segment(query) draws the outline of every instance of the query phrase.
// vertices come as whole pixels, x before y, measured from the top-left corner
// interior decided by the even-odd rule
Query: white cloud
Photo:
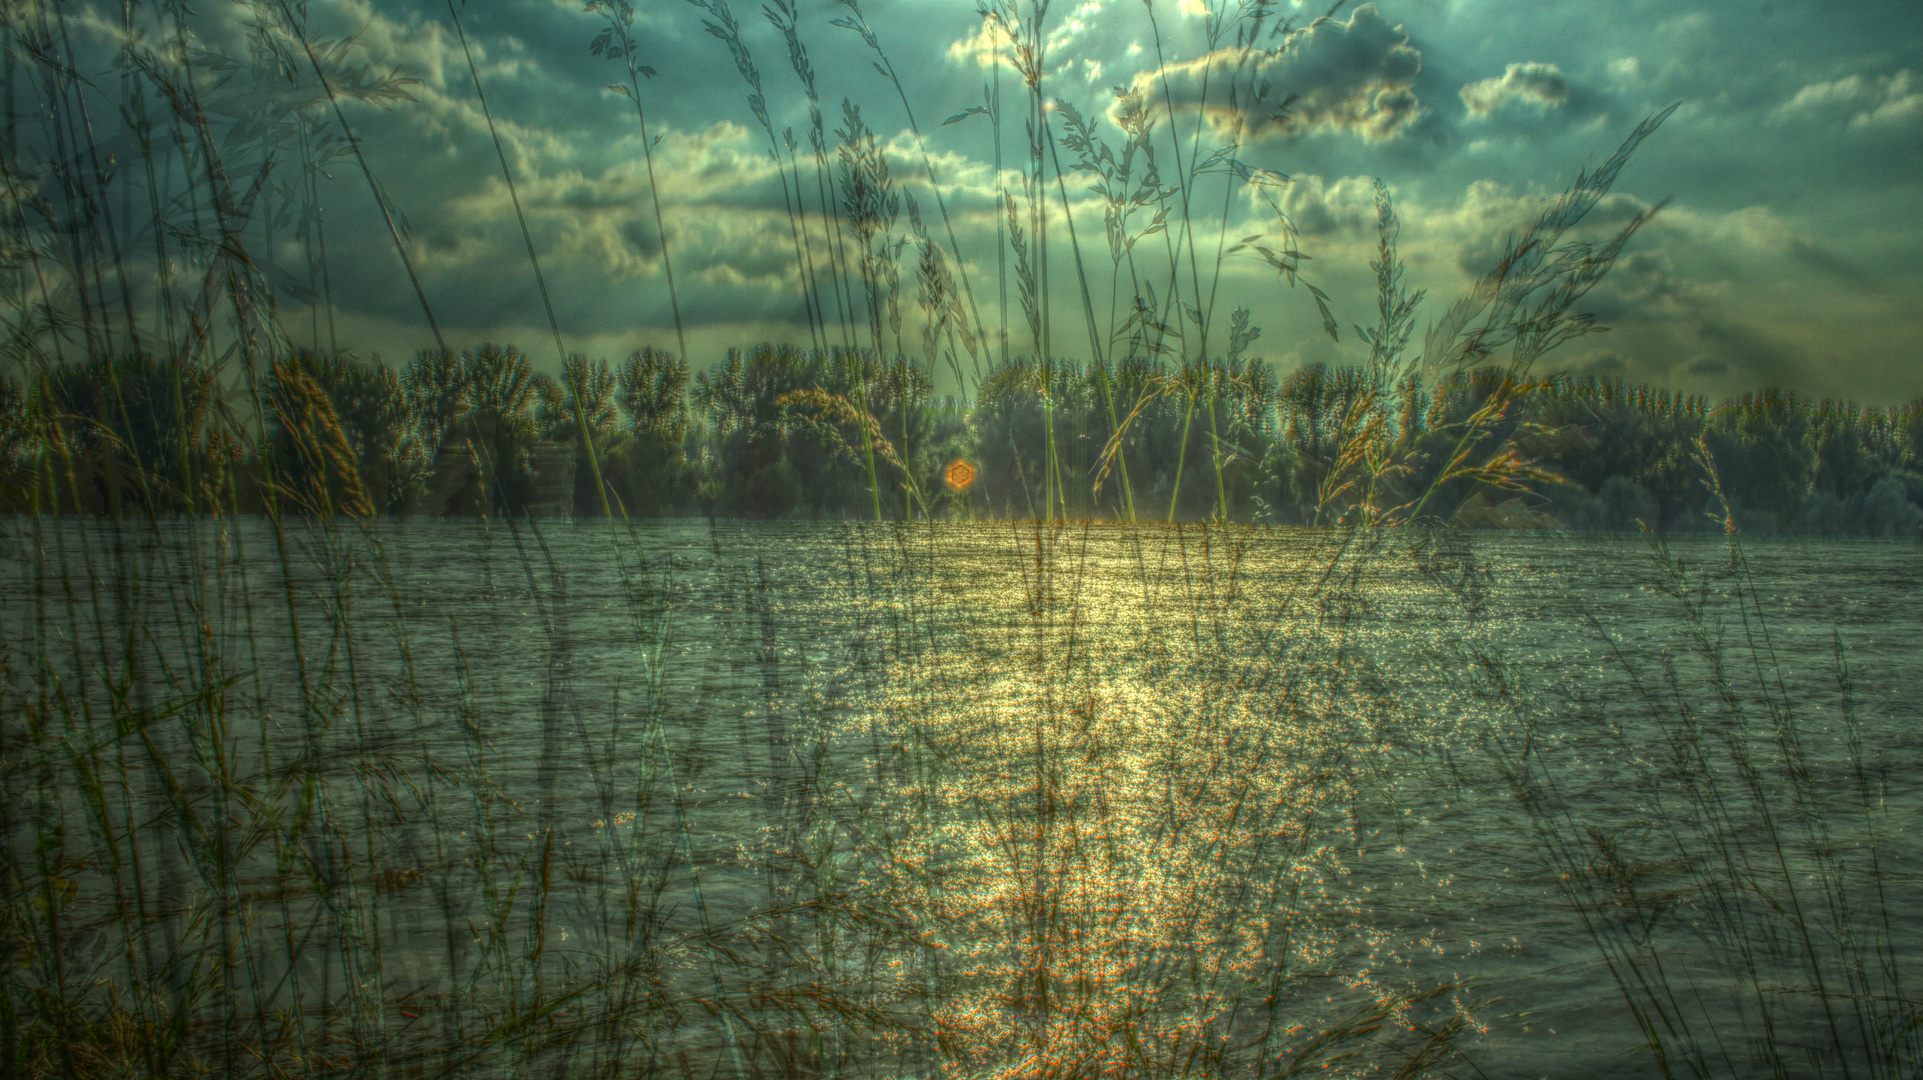
[[[1064,71],[1081,62],[1094,63],[1099,69],[1100,61],[1083,61],[1081,57],[1095,46],[1091,40],[1105,25],[1104,8],[1109,0],[1084,0],[1065,18],[1047,28],[1041,43],[1041,54],[1052,64],[1061,60]],[[952,61],[988,68],[999,63],[1012,73],[1020,70],[1017,55],[1018,42],[1013,40],[1004,25],[997,18],[985,17],[979,20],[969,34],[953,41],[947,46],[946,55]]]
[[[1836,119],[1847,115],[1849,125],[1858,128],[1909,123],[1923,120],[1923,86],[1908,68],[1894,74],[1867,78],[1855,75],[1804,85],[1793,97],[1778,108],[1774,115],[1777,120],[1787,122],[1803,119]]]
[[[1525,62],[1508,64],[1504,75],[1465,84],[1458,93],[1472,116],[1483,117],[1490,115],[1511,101],[1527,101],[1541,108],[1560,107],[1569,97],[1569,84],[1559,67],[1552,63]]]
[[[1010,70],[1015,70],[1009,39],[996,22],[983,18],[971,33],[950,43],[946,51],[948,58],[955,61],[973,64],[983,68],[993,67],[999,62]]]
[[[1202,111],[1218,132],[1249,135],[1298,134],[1321,128],[1354,131],[1370,142],[1392,139],[1405,132],[1425,111],[1411,87],[1421,68],[1421,56],[1402,27],[1385,22],[1373,4],[1358,6],[1347,21],[1323,17],[1292,33],[1282,45],[1273,49],[1222,48],[1194,60],[1136,74],[1133,89],[1154,99],[1165,93],[1160,80],[1166,74],[1168,94],[1179,111]],[[1236,108],[1229,108],[1229,86],[1238,87]]]
[[[1298,174],[1284,192],[1281,202],[1300,234],[1306,237],[1318,237],[1340,234],[1360,235],[1366,230],[1372,239],[1375,223],[1374,180],[1366,176],[1350,176],[1327,180],[1320,176]]]

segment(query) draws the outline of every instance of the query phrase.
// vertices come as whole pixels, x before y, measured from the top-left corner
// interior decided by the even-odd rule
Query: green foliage
[[[1267,361],[1241,355],[1199,366],[1130,358],[1112,367],[1061,359],[1045,366],[1023,357],[989,367],[974,402],[934,399],[926,362],[766,345],[735,353],[689,385],[686,365],[667,351],[638,349],[620,366],[571,356],[557,380],[543,375],[513,346],[483,346],[461,354],[422,350],[398,377],[382,365],[300,352],[263,381],[268,435],[252,473],[298,486],[353,472],[372,513],[522,512],[538,483],[536,449],[545,443],[573,447],[573,514],[601,513],[576,413],[586,418],[616,512],[632,516],[867,517],[873,510],[866,456],[873,454],[884,516],[1128,517],[1129,491],[1157,510],[1173,499],[1178,520],[1355,525],[1426,498],[1433,518],[1464,526],[1684,532],[1722,529],[1725,515],[1743,532],[1914,537],[1923,521],[1922,407],[1876,410],[1765,391],[1719,404],[1603,378],[1521,380],[1497,366],[1445,374],[1433,384],[1413,372],[1388,389],[1368,368],[1307,365],[1278,380]],[[135,359],[55,369],[33,395],[14,385],[5,400],[7,452],[17,471],[44,457],[34,416],[54,418],[82,473],[86,505],[186,506],[181,468],[204,490],[234,451],[206,429],[221,400],[212,381],[169,363]],[[337,427],[351,470],[302,457],[301,423]],[[282,381],[296,371],[327,399],[323,421],[302,420]],[[972,491],[949,490],[942,469],[960,459],[978,470]],[[1177,470],[1200,463],[1207,481],[1176,485]],[[465,490],[447,479],[463,469],[472,475]]]
[[[23,387],[13,380],[0,376],[0,468],[13,467],[26,457],[33,441],[27,410],[27,395]]]
[[[693,497],[687,397],[688,374],[685,362],[665,351],[645,347],[631,354],[616,376],[615,402],[628,419],[628,428],[608,442],[602,469],[606,480],[629,516],[661,517],[691,506]],[[577,498],[577,513],[585,507]]]
[[[112,512],[138,505],[153,509],[183,509],[193,505],[200,479],[210,474],[221,448],[210,440],[210,414],[215,401],[215,383],[209,372],[174,361],[135,356],[53,368],[41,380],[20,415],[34,415],[50,427],[43,435],[58,442],[58,453],[73,453],[71,495]]]
[[[166,360],[130,357],[75,367],[56,368],[44,382],[44,408],[49,416],[66,426],[76,447],[107,452],[125,461],[162,469],[203,442],[213,383],[209,374]]]
[[[1908,442],[1917,409],[1875,410],[1806,400],[1777,392],[1749,395],[1712,407],[1707,400],[1604,379],[1563,377],[1524,382],[1495,367],[1447,375],[1431,390],[1417,374],[1403,379],[1393,423],[1385,420],[1358,453],[1353,414],[1360,409],[1384,415],[1366,370],[1306,367],[1281,383],[1279,419],[1287,446],[1266,463],[1268,520],[1305,522],[1359,520],[1365,507],[1355,483],[1325,505],[1329,479],[1370,451],[1395,464],[1372,479],[1375,505],[1407,506],[1426,492],[1437,519],[1459,524],[1608,531],[1701,531],[1722,529],[1726,505],[1736,527],[1747,532],[1915,536],[1903,507],[1923,493],[1906,483]],[[1869,493],[1883,483],[1873,505]]]
[[[313,481],[318,465],[300,452],[302,412],[296,406],[286,378],[298,372],[326,395],[374,513],[400,513],[423,491],[429,461],[400,380],[380,362],[362,363],[341,357],[327,358],[302,351],[286,365],[277,365],[269,382],[269,449],[281,474],[300,480]]]
[[[793,394],[814,391],[846,404],[867,391],[873,415],[885,423],[889,402],[881,399],[888,385],[879,366],[863,355],[806,353],[789,346],[762,345],[744,353],[731,350],[725,363],[699,377],[693,397],[710,430],[713,479],[720,486],[711,503],[712,511],[721,515],[772,518],[795,516],[861,516],[871,502],[862,450],[871,446],[875,433],[850,420],[850,411],[791,407]],[[907,478],[897,470],[895,488],[901,490]]]
[[[677,444],[686,436],[688,429],[687,401],[688,371],[686,363],[669,353],[649,347],[633,352],[618,373],[618,404],[627,413],[634,430],[648,429],[657,431]]]
[[[1125,518],[1124,463],[1136,495],[1161,508],[1174,498],[1178,520],[1250,520],[1262,464],[1275,441],[1277,388],[1272,369],[1264,361],[1236,359],[1177,369],[1156,360],[1125,360],[1116,368],[1059,359],[1047,365],[1019,357],[990,368],[973,415],[976,454],[982,471],[977,505],[993,515],[1046,517],[1048,492],[1055,492],[1055,512],[1070,517]],[[1222,483],[1175,485],[1179,462],[1209,462],[1220,455]],[[1217,425],[1185,422],[1193,415],[1214,415]],[[1049,474],[1051,423],[1056,451],[1054,475]]]
[[[579,442],[583,425],[597,443],[614,434],[619,428],[616,377],[605,360],[589,360],[578,355],[571,355],[564,361],[560,381],[543,400],[537,410],[537,426],[544,437]]]
[[[542,426],[532,409],[543,400],[543,384],[525,354],[513,347],[486,344],[460,354],[422,350],[402,378],[408,405],[424,435],[424,443],[434,447],[434,469],[442,474],[462,461],[473,461],[479,470],[478,485],[466,508],[482,513],[520,511],[525,505],[533,477],[528,457]]]
[[[401,381],[408,409],[430,451],[438,451],[448,431],[468,408],[469,396],[465,373],[461,358],[450,351],[424,349],[417,353],[403,374]]]

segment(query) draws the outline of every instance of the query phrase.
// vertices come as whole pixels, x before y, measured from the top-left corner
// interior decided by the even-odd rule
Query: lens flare
[[[949,488],[959,491],[965,491],[975,482],[977,475],[976,468],[969,462],[958,459],[947,466],[943,473],[944,480]]]

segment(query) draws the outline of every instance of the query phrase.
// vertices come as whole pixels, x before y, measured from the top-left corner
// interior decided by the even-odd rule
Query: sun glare
[[[974,484],[977,474],[976,468],[968,461],[959,459],[950,463],[943,471],[944,481],[951,490],[965,491]]]

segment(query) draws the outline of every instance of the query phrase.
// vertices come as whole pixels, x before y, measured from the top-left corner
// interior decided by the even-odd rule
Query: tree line
[[[641,348],[618,364],[572,357],[551,377],[515,347],[484,345],[461,352],[423,350],[397,371],[380,362],[298,352],[250,387],[222,387],[208,371],[143,356],[52,368],[28,383],[0,379],[0,436],[7,510],[304,512],[391,515],[718,516],[752,518],[1077,518],[1338,525],[1419,519],[1466,526],[1681,532],[1734,527],[1746,532],[1912,537],[1923,525],[1923,402],[1882,410],[1770,390],[1719,403],[1600,377],[1526,380],[1500,367],[1403,376],[1391,387],[1367,368],[1309,365],[1280,378],[1269,363],[1237,354],[1200,364],[1134,359],[1112,364],[1018,358],[988,369],[969,400],[937,396],[923,364],[771,344],[738,351],[695,377],[672,352]],[[972,484],[950,484],[947,466],[967,461]],[[265,433],[249,446],[230,433],[250,429]]]

